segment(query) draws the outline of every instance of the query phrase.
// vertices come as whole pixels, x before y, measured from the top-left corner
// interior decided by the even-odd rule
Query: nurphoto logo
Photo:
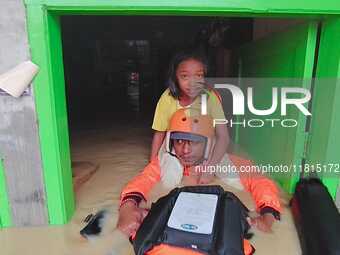
[[[214,89],[226,89],[231,93],[233,102],[232,107],[233,107],[232,112],[234,116],[236,116],[237,120],[231,119],[230,120],[224,119],[214,119],[214,125],[228,124],[232,127],[238,125],[257,128],[262,127],[267,124],[273,127],[280,125],[283,127],[296,127],[298,124],[298,120],[291,118],[285,118],[287,115],[287,106],[291,105],[297,108],[300,112],[306,116],[310,116],[311,114],[304,104],[308,103],[311,98],[311,94],[308,89],[297,87],[273,87],[272,92],[271,105],[266,109],[257,109],[254,105],[254,93],[252,87],[248,87],[246,97],[240,88],[231,84],[215,84]],[[202,93],[201,98],[202,103],[201,106],[201,114],[206,115],[208,111],[207,95]],[[279,97],[280,99],[280,114],[281,118],[263,118],[263,116],[269,116],[275,113],[279,106]],[[245,115],[246,106],[248,111],[255,116],[262,116],[258,118],[242,119],[240,117]],[[292,95],[300,95],[292,98]]]

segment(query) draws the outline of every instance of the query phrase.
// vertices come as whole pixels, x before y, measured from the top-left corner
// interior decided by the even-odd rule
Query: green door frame
[[[340,5],[337,0],[325,0],[321,2],[317,0],[278,0],[274,1],[262,0],[239,0],[235,1],[221,0],[118,0],[25,0],[26,8],[29,39],[31,50],[32,60],[40,66],[40,71],[34,81],[34,95],[39,123],[39,133],[45,184],[47,196],[47,202],[50,224],[64,224],[72,217],[75,207],[72,180],[70,154],[63,68],[62,50],[59,17],[65,15],[85,14],[94,15],[189,15],[263,17],[296,17],[303,18],[310,17],[317,18],[333,16],[340,17]]]
[[[340,164],[339,150],[340,140],[339,129],[340,131],[340,115],[337,111],[340,107],[340,49],[339,45],[340,37],[340,19],[335,19],[331,18],[323,22],[323,28],[320,37],[320,46],[316,71],[317,80],[314,85],[312,104],[312,118],[306,156],[306,163],[310,165],[315,165],[320,164],[326,166],[330,170],[334,169],[331,174],[321,176],[323,182],[327,187],[333,198],[336,196],[340,179],[339,168],[336,172],[333,164]]]

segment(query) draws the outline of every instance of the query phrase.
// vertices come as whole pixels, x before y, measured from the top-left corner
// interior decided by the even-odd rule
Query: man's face
[[[187,166],[188,167],[196,165],[200,163],[202,158],[203,158],[205,146],[205,142],[202,141],[198,142],[181,139],[173,139],[173,144],[176,155],[180,161],[183,166]]]

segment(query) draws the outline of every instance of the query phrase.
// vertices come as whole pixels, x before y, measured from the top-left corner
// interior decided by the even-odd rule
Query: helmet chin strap
[[[205,161],[208,160],[209,157],[213,151],[215,144],[215,138],[213,138],[213,139],[209,141],[208,139],[205,145],[204,152],[202,156],[198,161],[193,164],[193,166],[195,166],[199,165]]]
[[[197,160],[192,166],[196,166],[199,165],[205,161],[204,155],[203,157],[202,155],[201,159]]]
[[[211,140],[210,138],[210,141],[207,142],[211,144],[207,145],[208,146],[211,148],[204,148],[206,149],[205,154],[206,159],[205,159],[206,161],[213,152],[216,142],[216,140],[214,136]]]

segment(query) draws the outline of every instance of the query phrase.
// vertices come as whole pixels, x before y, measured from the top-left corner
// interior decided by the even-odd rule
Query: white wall
[[[32,95],[27,95],[17,99],[8,95],[0,94],[0,156],[4,164],[8,196],[9,196],[12,220],[14,226],[22,226],[47,224],[47,212],[41,160],[37,121],[34,100]],[[20,0],[1,0],[0,9],[0,75],[9,69],[26,60],[30,59],[30,55],[26,29],[26,21],[24,3]]]

